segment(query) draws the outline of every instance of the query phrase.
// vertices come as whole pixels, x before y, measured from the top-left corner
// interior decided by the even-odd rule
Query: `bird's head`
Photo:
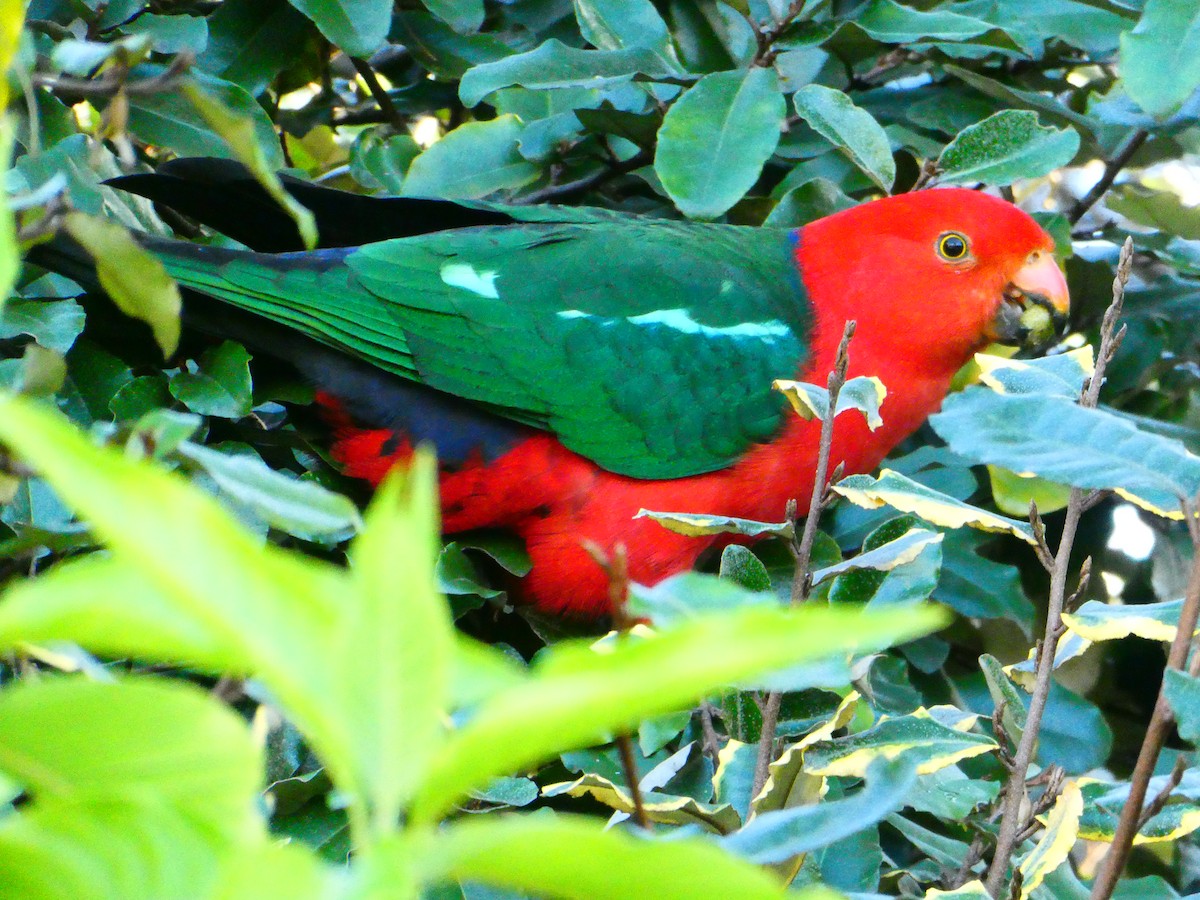
[[[975,191],[949,188],[910,193],[872,201],[809,224],[800,233],[796,254],[818,316],[858,320],[856,346],[868,341],[882,349],[884,344],[955,370],[987,342],[1021,344],[1044,338],[1043,329],[1029,326],[1041,309],[1057,329],[1064,325],[1070,302],[1066,281],[1053,256],[1054,240],[1028,214],[1004,200]],[[821,322],[840,332],[840,323]]]

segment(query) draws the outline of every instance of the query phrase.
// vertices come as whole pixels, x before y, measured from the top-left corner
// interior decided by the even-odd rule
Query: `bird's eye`
[[[955,261],[963,259],[968,254],[968,246],[966,238],[960,234],[953,231],[942,235],[938,238],[937,249],[938,255],[947,261]]]

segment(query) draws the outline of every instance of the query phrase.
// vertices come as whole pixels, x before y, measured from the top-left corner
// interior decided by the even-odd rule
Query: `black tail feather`
[[[294,223],[239,162],[214,158],[184,158],[164,163],[155,173],[121,176],[105,183],[169,207],[259,251],[275,253],[305,249]],[[503,212],[434,199],[364,196],[317,185],[284,175],[282,180],[287,191],[315,215],[321,248],[348,247],[454,228],[512,223],[514,219]]]

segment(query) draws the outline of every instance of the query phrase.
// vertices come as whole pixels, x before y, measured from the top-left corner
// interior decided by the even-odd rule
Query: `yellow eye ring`
[[[952,262],[962,260],[968,255],[969,245],[966,236],[956,232],[948,232],[939,236],[937,244],[937,253],[943,259]]]

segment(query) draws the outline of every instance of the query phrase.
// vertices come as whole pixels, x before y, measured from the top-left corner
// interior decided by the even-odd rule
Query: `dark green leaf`
[[[777,77],[772,69],[758,67],[743,71],[714,73],[703,78],[670,107],[660,131],[654,166],[662,185],[681,212],[692,218],[712,219],[724,213],[753,186],[779,141],[779,131],[786,109],[777,87]]]
[[[868,112],[859,108],[841,91],[815,84],[805,87],[793,96],[797,113],[814,129],[846,154],[885,194],[890,192],[895,176],[895,166],[888,137],[879,124]]]
[[[431,146],[412,161],[403,185],[403,193],[410,196],[420,196],[473,199],[486,196],[500,190],[519,188],[533,182],[540,174],[540,168],[522,157],[517,145],[524,127],[516,117],[507,114],[485,122],[472,122],[461,126]]]
[[[998,185],[1007,185],[1021,178],[1038,178],[1068,164],[1079,150],[1080,136],[1070,128],[1060,130],[1039,125],[1036,113],[1022,110],[1004,110],[960,132],[944,150],[938,160],[940,171],[939,181],[944,184],[959,184],[977,182]]]
[[[243,345],[227,340],[217,347],[205,351],[196,363],[189,361],[186,367],[170,377],[169,388],[172,395],[194,412],[203,415],[235,419],[248,415],[251,407],[251,379],[248,365],[250,358]]]
[[[1147,0],[1137,27],[1121,35],[1121,72],[1127,92],[1146,112],[1163,119],[1179,108],[1200,85],[1200,9],[1188,0]]]

